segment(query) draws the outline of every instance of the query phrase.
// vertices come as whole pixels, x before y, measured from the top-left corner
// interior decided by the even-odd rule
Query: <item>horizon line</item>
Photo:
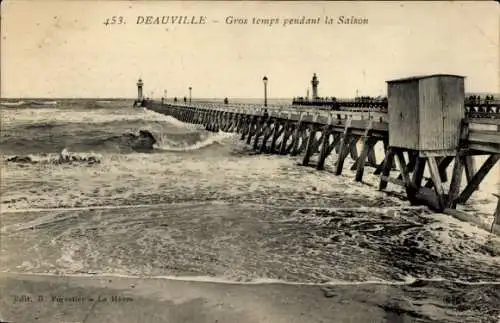
[[[25,100],[48,99],[59,99],[63,100],[80,99],[85,100],[83,99],[115,100],[135,100],[138,98],[136,96],[132,97],[107,97],[75,96],[63,97],[53,96],[40,96],[36,97],[34,96],[32,97],[0,97],[0,100]],[[465,96],[472,95],[493,95],[496,99],[496,97],[500,97],[500,92],[465,92]],[[227,97],[227,99],[235,99],[258,100],[264,100],[264,97]],[[268,97],[267,100],[291,100],[301,96],[293,96],[291,97]],[[219,99],[223,101],[225,97],[199,97],[197,98],[192,98],[193,101],[202,100]],[[160,100],[162,97],[154,97],[149,99]],[[333,96],[319,96],[319,98],[330,98]],[[167,100],[172,100],[176,97],[168,97]],[[370,95],[358,95],[358,97],[364,96],[368,96]],[[182,100],[183,96],[177,97],[177,98]],[[350,97],[337,97],[340,98],[352,98]],[[357,96],[352,96],[353,99]],[[378,97],[376,96],[370,96],[372,97]]]

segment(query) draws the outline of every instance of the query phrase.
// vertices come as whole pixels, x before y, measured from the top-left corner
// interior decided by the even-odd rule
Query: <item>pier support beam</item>
[[[241,134],[240,140],[244,140],[249,131],[250,125],[249,119],[245,118],[241,121],[239,131]]]
[[[362,143],[363,147],[361,151],[361,155],[356,159],[354,164],[352,170],[356,169],[356,173],[355,180],[361,183],[363,175],[365,164],[369,153],[372,148],[372,146],[375,142],[371,137],[373,125],[373,121],[370,121],[366,129],[364,134]]]
[[[323,137],[322,139],[320,153],[316,167],[319,171],[324,169],[325,160],[327,157],[328,152],[329,154],[330,141],[329,143],[331,132],[331,126],[329,125],[323,129]]]
[[[308,166],[310,159],[310,158],[314,152],[315,140],[316,134],[318,130],[316,126],[312,125],[311,127],[310,125],[310,131],[309,136],[308,136],[305,150],[305,154],[303,158],[302,165],[304,166]]]
[[[447,207],[455,210],[457,203],[457,199],[459,195],[460,191],[461,184],[463,171],[464,167],[463,156],[458,152],[455,158],[455,162],[452,175],[450,186],[448,194]]]
[[[296,156],[298,153],[302,129],[302,123],[300,119],[299,121],[296,125],[294,131],[292,135],[292,142],[289,149],[287,149],[287,152],[289,152],[291,156]]]
[[[369,160],[367,164],[367,159],[369,157],[370,151],[373,151],[373,146],[376,144],[377,140],[376,138],[371,138],[367,137],[366,139],[365,137],[363,144],[363,148],[360,156],[355,164],[356,168],[356,172],[355,179],[358,182],[362,182],[364,171],[365,165],[370,164],[371,164]]]
[[[273,135],[270,148],[269,151],[271,153],[275,153],[276,146],[278,138],[282,135],[285,129],[285,125],[284,124],[282,125],[279,120],[276,120],[274,124],[275,124],[273,131]]]
[[[335,174],[337,175],[341,175],[345,159],[347,157],[352,140],[350,137],[350,133],[351,119],[348,119],[345,125],[344,131],[342,135],[342,140],[339,151],[340,150],[337,162]]]
[[[262,125],[258,131],[255,135],[253,147],[253,148],[256,152],[258,149],[259,140],[262,135],[264,135],[264,141],[263,141],[265,144],[266,135],[269,130],[270,124],[266,121],[268,120],[263,120],[262,123]]]
[[[494,196],[498,198],[498,200],[495,212],[493,216],[493,220],[490,231],[492,232],[490,233],[499,233],[500,235],[500,195],[496,194],[493,194]]]
[[[473,156],[464,156],[464,165],[466,174],[466,178],[468,183],[471,182],[473,177],[476,172],[476,169],[475,164],[473,158]],[[476,188],[479,189],[479,187]]]
[[[262,126],[263,128],[263,122],[260,117],[255,117],[255,119],[251,128],[251,131],[248,137],[247,138],[247,144],[251,144],[251,138],[258,135],[258,133],[260,137],[260,133]]]
[[[301,151],[304,144],[306,130],[302,129],[303,125],[298,125],[296,131],[294,132],[292,145],[290,153],[291,156],[297,156]]]
[[[270,121],[269,121],[265,130],[260,150],[261,153],[267,152],[267,142],[270,137],[277,131],[278,124],[276,122]]]
[[[385,163],[385,160],[387,156],[388,144],[388,138],[386,137],[384,137],[382,141],[383,142],[384,152],[384,159],[376,168],[374,172],[375,175],[378,175],[382,173],[383,167]]]
[[[290,136],[292,133],[293,129],[293,125],[288,122],[284,125],[284,133],[283,138],[280,144],[279,153],[281,155],[285,155],[287,152],[287,146]]]
[[[444,191],[437,163],[435,157],[428,157],[428,163],[431,176],[432,180],[434,183],[434,187],[435,191],[438,201],[438,207],[440,211],[444,210],[445,206],[446,206],[445,201]]]
[[[454,157],[452,156],[447,156],[439,159],[439,163],[438,168],[439,175],[442,182],[447,182],[447,175],[446,171],[448,167],[454,159]],[[432,188],[435,182],[431,181],[427,181],[427,182],[424,187]]]
[[[386,152],[382,168],[379,186],[379,190],[384,190],[387,186],[388,181],[390,173],[391,168],[392,169],[394,157],[394,151],[392,147],[389,147]]]
[[[458,198],[458,204],[465,204],[472,194],[479,186],[479,185],[500,158],[500,154],[491,154],[481,167],[470,180],[465,188]]]
[[[396,155],[399,166],[400,172],[400,176],[402,177],[404,186],[409,200],[412,205],[416,204],[415,198],[415,194],[416,190],[412,185],[412,183],[410,179],[409,169],[404,156],[403,150],[399,149],[397,150],[396,151]]]
[[[341,134],[336,134],[332,132],[331,131],[329,136],[325,136],[324,140],[324,144],[325,144],[322,148],[318,162],[317,167],[318,170],[323,170],[324,168],[326,158],[332,153],[335,147],[337,147],[340,142],[342,138]],[[329,137],[330,135],[334,138],[333,139],[332,143],[329,143]]]

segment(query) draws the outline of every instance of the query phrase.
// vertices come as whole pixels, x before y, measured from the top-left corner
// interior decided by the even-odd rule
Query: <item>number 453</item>
[[[105,25],[116,24],[125,24],[125,21],[123,17],[121,16],[113,16],[110,18],[106,18],[104,22]]]

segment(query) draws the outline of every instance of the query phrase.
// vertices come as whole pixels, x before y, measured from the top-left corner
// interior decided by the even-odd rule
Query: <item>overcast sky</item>
[[[161,96],[166,88],[169,96],[186,96],[188,86],[193,86],[193,97],[261,97],[263,92],[262,76],[269,77],[269,97],[285,98],[306,94],[313,72],[319,74],[319,96],[353,97],[356,93],[370,95],[386,94],[386,80],[418,74],[448,73],[466,76],[466,91],[499,92],[499,4],[494,2],[428,2],[424,3],[370,2],[343,3],[339,2],[232,2],[94,1],[2,1],[1,97],[135,97],[137,77],[143,77],[146,95]],[[226,25],[225,20],[227,16],[244,17],[270,17],[283,18],[321,17],[321,25],[272,26],[254,25]],[[207,16],[208,22],[204,25],[136,25],[137,15],[168,15]],[[369,18],[367,25],[324,25],[324,16],[337,17],[342,15]],[[124,16],[126,25],[104,25],[105,17]]]

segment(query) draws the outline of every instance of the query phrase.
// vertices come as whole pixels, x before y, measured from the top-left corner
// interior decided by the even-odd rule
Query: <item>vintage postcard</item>
[[[1,3],[0,194],[0,322],[99,323],[164,323],[467,322],[500,322],[500,143],[499,4],[494,1],[415,2],[379,1],[38,1],[8,0]]]

